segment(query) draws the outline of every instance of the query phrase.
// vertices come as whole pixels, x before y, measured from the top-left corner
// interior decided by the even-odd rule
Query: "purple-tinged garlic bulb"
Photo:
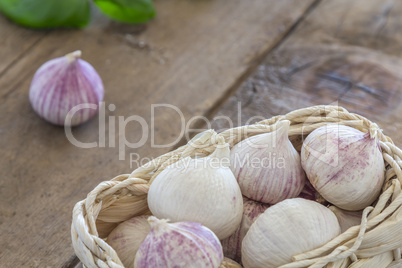
[[[254,201],[243,196],[243,216],[240,225],[233,235],[221,241],[222,246],[223,250],[225,256],[234,260],[234,261],[241,262],[241,249],[242,241],[249,229],[252,224],[260,214],[262,214],[270,205]]]
[[[134,264],[134,268],[162,267],[167,268],[186,267],[190,268],[219,267],[224,259],[221,245],[218,238],[211,230],[198,223],[192,222],[183,222],[169,223],[165,220],[160,220],[153,216],[148,219],[151,226],[150,232],[141,245],[135,256]]]
[[[121,223],[111,232],[107,238],[107,242],[116,252],[123,264],[127,268],[133,268],[135,255],[138,249],[143,241],[150,231],[151,228],[147,220],[150,216],[147,215],[143,216],[137,216],[130,219]]]
[[[243,195],[256,201],[271,204],[277,203],[285,199],[297,197],[304,185],[305,181],[305,175],[300,163],[300,156],[289,140],[288,133],[290,121],[284,120],[278,122],[274,131],[269,133],[253,136],[242,141],[235,145],[231,151],[231,168],[240,186]]]
[[[301,155],[302,165],[310,182],[322,197],[326,200],[340,208],[353,211],[360,210],[372,204],[377,198],[380,193],[384,178],[384,162],[379,144],[376,138],[351,127],[340,125],[328,125],[316,129],[308,135],[303,144]]]
[[[95,69],[86,61],[80,59],[81,51],[76,51],[66,55],[66,56],[53,59],[43,64],[36,72],[31,83],[29,93],[29,98],[32,106],[35,112],[47,121],[57,125],[62,125],[75,126],[87,121],[92,117],[97,114],[99,103],[103,100],[104,94],[104,89],[102,81]]]

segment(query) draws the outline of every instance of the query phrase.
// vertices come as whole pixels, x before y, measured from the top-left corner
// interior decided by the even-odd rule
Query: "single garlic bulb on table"
[[[130,268],[134,267],[134,261],[135,255],[138,249],[145,238],[151,230],[148,220],[149,216],[145,215],[146,216],[140,216],[134,217],[130,219],[119,224],[109,235],[107,239],[107,243],[114,249],[125,267]]]
[[[224,141],[223,137],[218,137],[218,144],[216,150],[208,157],[192,159],[188,157],[177,162],[169,166],[159,174],[151,184],[148,194],[148,203],[152,214],[159,218],[163,218],[168,219],[174,222],[181,221],[188,221],[199,222],[210,229],[221,239],[226,238],[235,232],[241,221],[243,209],[243,204],[241,192],[234,176],[229,167],[229,145]]]
[[[336,217],[331,210],[316,202],[300,198],[294,198],[282,201],[268,208],[265,212],[261,214],[251,226],[243,240],[242,247],[242,262],[245,268],[274,268],[292,262],[292,256],[314,249],[323,245],[341,233],[339,224]]]
[[[31,83],[29,93],[29,98],[34,111],[43,118],[49,122],[58,125],[64,125],[75,126],[87,121],[97,113],[99,102],[103,101],[104,89],[102,81],[95,69],[86,61],[80,59],[81,51],[75,51],[64,56],[50,60],[41,66],[36,72]],[[71,118],[66,117],[75,106],[77,109]]]
[[[241,262],[241,249],[242,241],[249,229],[252,224],[260,214],[262,214],[270,205],[254,201],[245,197],[243,199],[243,215],[242,220],[239,226],[236,231],[232,235],[225,239],[221,241],[222,246],[223,250],[225,256],[230,258],[237,262]]]
[[[290,121],[284,120],[277,123],[273,132],[250,137],[240,142],[233,147],[231,151],[231,168],[239,183],[243,195],[253,200],[265,203],[274,204],[288,198],[296,197],[301,191],[304,186],[305,180],[305,175],[300,163],[300,156],[289,140],[288,133]]]
[[[134,265],[135,268],[147,268],[151,267],[158,268],[170,268],[183,267],[194,268],[219,267],[224,259],[221,245],[217,237],[212,231],[198,223],[192,222],[185,222],[169,223],[165,220],[160,220],[153,216],[148,219],[152,229],[142,243],[135,256]]]
[[[340,208],[353,211],[362,209],[372,204],[377,198],[380,192],[384,179],[384,162],[378,141],[368,133],[364,133],[351,127],[340,125],[329,125],[318,128],[309,134],[303,143],[301,154],[302,165],[310,182],[323,198]]]

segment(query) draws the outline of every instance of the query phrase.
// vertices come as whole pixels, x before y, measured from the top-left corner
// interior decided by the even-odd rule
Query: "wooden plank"
[[[149,123],[151,114],[151,104],[166,103],[177,106],[182,112],[185,120],[195,115],[202,115],[220,101],[258,61],[260,57],[268,52],[307,9],[313,1],[276,1],[258,0],[252,2],[239,0],[227,1],[156,1],[158,16],[145,27],[123,27],[102,19],[83,30],[55,31],[48,35],[0,77],[1,98],[0,107],[0,152],[3,156],[0,167],[0,260],[5,267],[59,267],[75,265],[70,237],[71,212],[74,204],[81,199],[100,182],[122,173],[129,173],[135,166],[130,168],[129,153],[136,153],[143,157],[154,157],[171,149],[174,145],[163,148],[151,148],[150,139],[138,149],[126,149],[126,160],[119,160],[119,148],[113,147],[85,149],[77,148],[68,141],[63,129],[46,123],[33,113],[28,100],[28,91],[30,80],[36,69],[45,61],[77,49],[82,49],[84,59],[92,63],[104,80],[106,105],[115,104],[115,111],[106,110],[106,131],[109,127],[109,117],[123,116],[139,115]],[[180,119],[173,110],[160,110],[156,112],[155,129],[155,142],[159,144],[174,142],[180,132]],[[88,142],[99,141],[97,119],[75,129],[73,133],[78,140]],[[140,124],[131,122],[120,134],[132,142],[139,140],[142,134]],[[111,141],[107,133],[106,146]],[[120,132],[116,124],[115,131]]]
[[[397,145],[402,146],[402,133],[398,130],[402,129],[402,60],[402,52],[398,46],[402,41],[402,36],[399,30],[402,26],[402,21],[399,15],[402,11],[402,1],[363,0],[353,1],[342,0],[340,1],[323,1],[299,26],[287,40],[266,58],[249,80],[245,82],[235,96],[231,98],[218,115],[236,116],[238,111],[237,102],[241,103],[242,120],[238,124],[244,124],[252,115],[267,118],[293,110],[313,105],[326,104],[338,104],[353,112],[358,113],[379,124],[385,134],[391,137]],[[227,127],[222,120],[213,124],[216,129]]]
[[[0,14],[0,69],[0,77],[5,71],[8,67],[20,58],[28,51],[37,44],[39,40],[43,38],[49,31],[41,30],[33,31],[26,28],[21,27],[13,23]]]

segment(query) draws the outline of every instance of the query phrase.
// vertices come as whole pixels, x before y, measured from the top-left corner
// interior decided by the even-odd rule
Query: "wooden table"
[[[174,104],[183,114],[186,123],[194,128],[203,126],[203,119],[189,120],[195,116],[204,116],[212,120],[212,126],[218,130],[228,126],[221,120],[213,120],[215,115],[225,115],[233,118],[236,125],[244,124],[253,116],[266,118],[311,105],[337,103],[376,122],[398,145],[402,145],[402,108],[401,104],[402,36],[402,2],[383,0],[341,0],[333,1],[217,0],[194,1],[188,0],[155,0],[158,16],[146,26],[130,26],[111,22],[95,11],[90,27],[80,30],[59,30],[35,31],[20,27],[0,16],[0,152],[3,157],[0,163],[0,267],[75,267],[79,262],[72,249],[70,236],[71,212],[74,205],[99,183],[122,173],[128,173],[137,166],[130,164],[130,153],[138,154],[142,158],[155,157],[172,149],[185,140],[180,139],[181,121],[173,109],[155,110],[155,144],[172,144],[163,148],[153,148],[150,139],[138,149],[125,148],[124,160],[119,160],[118,139],[115,147],[110,146],[110,117],[116,118],[139,115],[149,123],[147,131],[151,132],[151,104]],[[64,129],[46,123],[33,112],[28,99],[29,84],[36,69],[47,60],[63,55],[77,49],[83,50],[83,57],[97,69],[105,84],[105,103],[116,105],[115,111],[106,110],[106,143],[105,147],[86,149],[76,147],[67,140]],[[73,133],[78,140],[88,142],[99,141],[99,122],[95,119],[74,129]],[[125,132],[120,132],[117,123],[114,131],[132,142],[138,141],[143,131],[138,123],[131,122],[125,126]],[[242,117],[236,120],[240,109]]]

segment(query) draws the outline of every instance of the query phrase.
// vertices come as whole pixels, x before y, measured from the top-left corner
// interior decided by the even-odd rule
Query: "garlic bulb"
[[[57,125],[69,125],[73,126],[78,125],[88,120],[96,114],[98,109],[98,105],[103,99],[104,93],[104,89],[102,81],[95,69],[86,61],[79,59],[81,55],[81,51],[76,51],[66,55],[66,56],[53,59],[42,65],[36,72],[31,83],[29,93],[29,98],[34,111],[47,121]],[[70,111],[72,118],[66,118]],[[75,106],[77,110],[71,111]],[[82,107],[77,106],[82,104]]]
[[[148,219],[151,226],[151,231],[145,239],[136,254],[134,262],[134,267],[138,268],[159,267],[167,268],[184,267],[195,267],[199,268],[208,267],[219,267],[223,260],[223,254],[221,245],[218,239],[212,231],[198,223],[192,222],[185,222],[169,223],[165,220],[160,220],[153,216]]]
[[[335,206],[330,206],[329,209],[334,213],[337,218],[341,228],[341,232],[344,232],[353,226],[359,225],[361,224],[362,214],[363,210],[357,211],[348,211],[340,209]]]
[[[243,199],[243,216],[240,225],[237,229],[234,234],[227,238],[221,241],[222,246],[224,254],[224,256],[228,257],[238,262],[241,261],[241,247],[242,241],[244,237],[248,231],[251,225],[259,215],[263,213],[270,205],[254,201],[245,197]]]
[[[245,268],[266,268],[275,267],[292,262],[292,256],[314,249],[323,245],[341,233],[339,224],[336,217],[332,211],[316,202],[300,198],[294,198],[285,200],[268,208],[264,213],[260,215],[252,225],[243,240],[242,247],[242,262]]]
[[[276,130],[270,133],[253,136],[240,142],[233,147],[231,151],[231,168],[239,183],[242,193],[253,200],[265,203],[274,204],[288,198],[296,197],[301,191],[304,185],[305,179],[305,175],[300,163],[300,156],[289,140],[288,133],[290,122],[289,120],[279,121],[276,125]]]
[[[220,267],[218,268],[242,268],[242,266],[236,262],[226,257],[224,257],[224,259]]]
[[[179,221],[189,221],[198,222],[209,228],[217,235],[219,239],[223,239],[234,233],[240,223],[242,217],[243,205],[242,196],[239,187],[233,174],[229,168],[229,145],[225,143],[223,138],[219,137],[219,143],[217,148],[210,156],[202,158],[192,159],[188,157],[169,166],[159,174],[151,184],[148,194],[148,204],[152,214],[159,218],[163,218],[168,219],[174,222]]]
[[[134,267],[134,261],[135,255],[141,244],[150,231],[151,228],[147,220],[149,216],[138,216],[130,219],[118,225],[109,235],[106,241],[116,252],[123,264],[125,268],[130,268]]]
[[[377,140],[370,137],[370,133],[364,133],[351,127],[340,125],[328,125],[316,129],[308,135],[303,144],[301,155],[302,165],[310,182],[323,198],[340,208],[347,210],[360,210],[372,204],[379,194],[384,180],[384,162],[379,144]]]

